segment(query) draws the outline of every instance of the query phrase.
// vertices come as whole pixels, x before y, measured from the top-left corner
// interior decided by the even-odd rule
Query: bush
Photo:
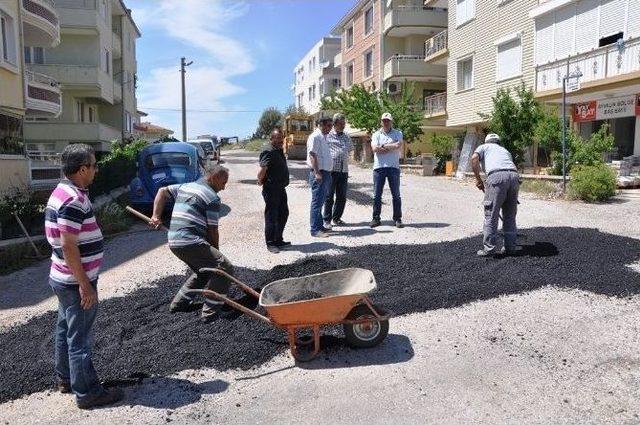
[[[112,190],[123,186],[127,186],[137,174],[136,159],[139,152],[149,144],[143,140],[137,140],[127,144],[123,144],[119,142],[113,142],[111,152],[99,161],[99,170],[95,177],[94,181],[89,189],[91,199],[95,199],[98,196],[108,193]]]
[[[25,237],[13,214],[15,211],[31,235],[43,233],[44,227],[44,212],[46,205],[45,200],[29,189],[22,189],[16,188],[10,193],[4,196],[0,201],[0,239],[7,239],[19,237]]]
[[[604,201],[616,194],[616,175],[613,169],[605,164],[601,163],[596,165],[580,166],[574,167],[571,173],[570,189],[573,196],[588,202]]]
[[[582,165],[587,166],[591,166],[604,163],[604,154],[611,151],[615,145],[614,138],[609,132],[609,126],[605,124],[595,133],[593,133],[588,141],[583,139],[578,134],[571,130],[567,131],[567,137],[566,141],[567,149],[567,174],[571,171],[573,167]],[[551,156],[553,163],[552,174],[558,175],[562,175],[562,153],[561,152],[552,152]]]
[[[126,230],[131,226],[132,222],[131,217],[122,206],[116,203],[109,203],[96,212],[96,220],[103,234],[108,235],[121,232]]]
[[[434,154],[438,161],[436,168],[437,173],[443,173],[445,169],[446,161],[451,160],[452,158],[453,150],[456,146],[456,142],[455,138],[451,135],[447,134],[441,134],[439,135],[434,133],[432,136],[431,143],[434,153]]]

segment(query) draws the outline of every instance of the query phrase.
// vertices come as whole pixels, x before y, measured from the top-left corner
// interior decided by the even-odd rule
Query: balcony
[[[338,68],[342,65],[342,54],[341,52],[337,54],[336,55],[334,58],[334,65],[337,69]]]
[[[430,7],[434,7],[447,9],[448,7],[448,0],[424,0],[424,5]]]
[[[436,31],[447,28],[447,10],[438,8],[428,8],[421,6],[393,6],[393,8],[386,13],[384,20],[384,34],[393,37],[405,37],[411,35],[427,35],[432,34]]]
[[[422,81],[426,82],[435,81],[446,81],[446,65],[428,64],[425,63],[425,56],[419,55],[397,55],[392,57],[385,63],[383,75],[384,80],[401,80],[405,79],[413,81]]]
[[[57,9],[59,10],[63,9],[60,15],[61,22],[61,26],[71,29],[74,33],[93,34],[98,34],[98,24],[105,19],[99,13],[97,7],[96,0],[55,0]]]
[[[424,106],[425,118],[431,118],[438,117],[446,115],[446,108],[447,96],[446,92],[444,92],[429,96],[424,98]]]
[[[55,47],[60,44],[60,25],[59,16],[55,8],[53,0],[21,0],[24,41],[24,46],[35,47],[46,47],[50,48]]]
[[[61,91],[56,80],[46,75],[37,73],[30,71],[25,71],[26,93],[25,101],[26,105],[26,114],[31,117],[58,117],[62,111]]]
[[[448,56],[448,31],[444,30],[433,37],[429,39],[425,42],[425,62],[429,63],[440,64],[445,64]]]
[[[122,49],[121,36],[113,31],[112,36],[112,55],[113,59],[120,59],[122,56]]]
[[[27,150],[27,156],[29,159],[29,169],[31,182],[31,186],[37,188],[46,188],[55,186],[63,176],[62,173],[60,159],[60,153],[52,151],[39,151]]]
[[[43,142],[65,140],[72,142],[79,142],[92,143],[107,142],[98,146],[99,150],[103,150],[102,147],[107,146],[110,141],[120,138],[121,134],[120,129],[115,128],[105,124],[99,123],[80,123],[58,122],[34,122],[24,127],[24,138],[32,142]]]
[[[29,66],[31,71],[43,74],[50,76],[62,85],[62,90],[72,89],[75,91],[83,91],[82,96],[89,97],[101,98],[109,103],[113,103],[113,80],[111,76],[101,70],[98,66],[92,65],[74,65],[52,64],[33,64]]]
[[[537,66],[536,71],[536,93],[542,93],[557,90],[562,90],[562,81],[564,76],[578,72],[582,73],[580,80],[582,88],[592,87],[625,80],[637,79],[640,75],[640,38],[634,38],[619,44],[607,46],[561,60]]]

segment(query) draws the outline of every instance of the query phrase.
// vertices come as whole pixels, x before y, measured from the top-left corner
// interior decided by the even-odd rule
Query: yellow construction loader
[[[289,114],[284,119],[284,124],[283,128],[285,140],[284,145],[284,152],[288,159],[295,160],[306,159],[306,145],[308,137],[314,130],[313,117],[305,114]]]

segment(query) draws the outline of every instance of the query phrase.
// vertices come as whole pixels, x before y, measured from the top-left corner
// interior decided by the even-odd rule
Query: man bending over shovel
[[[205,176],[199,180],[191,183],[171,185],[160,189],[155,197],[153,213],[150,225],[156,229],[160,227],[162,214],[167,198],[172,197],[174,204],[168,235],[169,249],[194,272],[185,282],[175,296],[170,306],[170,312],[181,312],[193,310],[194,293],[188,290],[206,288],[226,296],[230,285],[229,280],[216,274],[198,272],[203,268],[220,268],[229,274],[233,274],[233,267],[229,260],[219,251],[219,241],[218,224],[221,204],[218,193],[224,190],[229,176],[229,170],[221,166],[217,165],[205,170]],[[206,298],[202,308],[201,318],[206,324],[217,318],[224,303]]]

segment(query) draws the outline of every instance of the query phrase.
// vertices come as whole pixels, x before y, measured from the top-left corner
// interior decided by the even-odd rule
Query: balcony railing
[[[48,76],[27,70],[25,71],[26,91],[26,103],[28,115],[39,115],[58,116],[61,112],[62,108],[61,101],[61,92],[55,79]]]
[[[604,47],[558,61],[538,66],[536,70],[536,92],[542,92],[552,90],[562,89],[562,83],[563,77],[577,73],[581,73],[580,82],[582,84],[624,75],[640,71],[640,38],[636,38]]]
[[[25,46],[46,47],[56,47],[60,42],[60,19],[52,0],[21,0],[24,44]]]
[[[446,114],[446,108],[447,96],[446,92],[444,92],[429,96],[424,98],[424,109],[425,115],[429,116],[433,116]]]
[[[427,62],[432,57],[440,54],[447,50],[448,46],[448,31],[444,30],[433,37],[425,41],[425,57]]]
[[[420,55],[396,55],[389,58],[385,64],[383,74],[384,80],[388,80],[392,78],[405,78],[421,80],[444,80],[446,77],[446,65],[426,64],[424,61],[426,56]]]
[[[414,27],[423,29],[424,31],[428,31],[428,27],[447,27],[447,9],[429,7],[416,5],[398,5],[389,10],[385,16],[384,21],[384,32],[386,33],[396,27]],[[417,31],[420,33],[428,34],[428,32]]]
[[[55,185],[62,178],[62,174],[60,157],[60,153],[53,151],[43,151],[27,150],[27,156],[29,159],[29,164],[31,180],[31,185],[36,187],[43,186],[48,186]]]
[[[59,23],[58,17],[56,13],[51,11],[52,8],[55,12],[55,6],[53,0],[23,0],[23,8],[27,11],[44,19],[56,27]],[[45,4],[49,6],[49,8],[43,6],[42,4]]]

